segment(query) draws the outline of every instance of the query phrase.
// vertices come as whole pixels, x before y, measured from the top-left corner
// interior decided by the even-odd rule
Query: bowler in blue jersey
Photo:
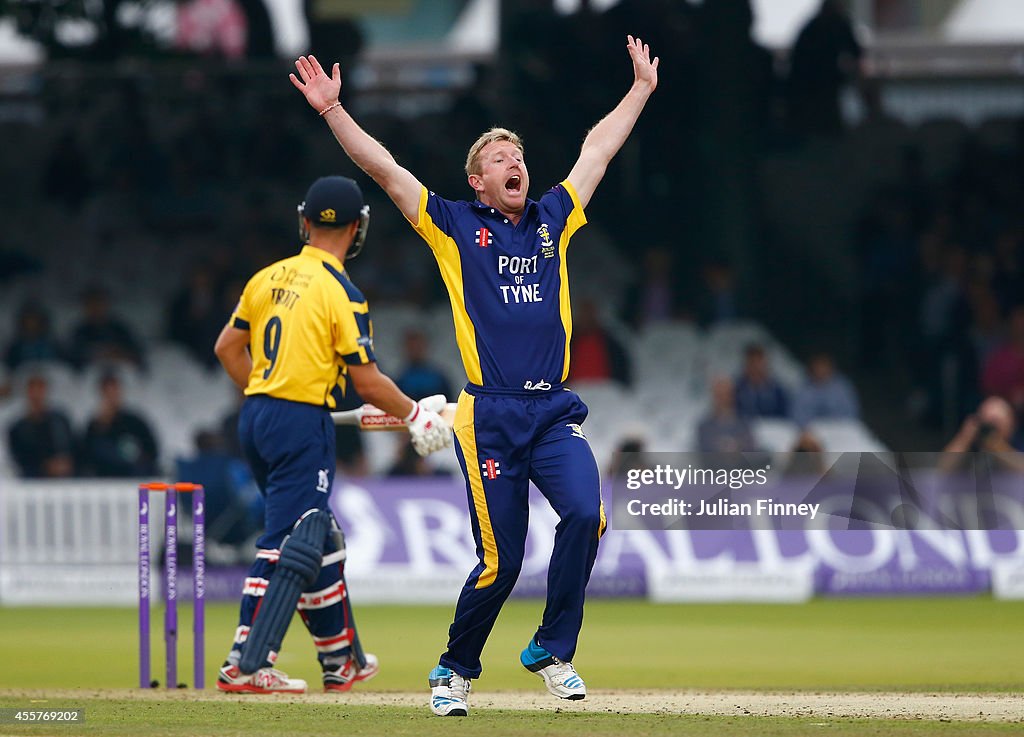
[[[628,36],[627,49],[634,71],[634,82],[619,104],[586,135],[578,160],[566,178],[535,200],[527,198],[530,180],[521,139],[511,130],[496,127],[482,134],[468,151],[465,169],[474,200],[448,200],[432,192],[354,121],[338,101],[342,74],[337,63],[328,76],[314,56],[298,58],[292,82],[327,123],[349,157],[384,189],[434,254],[451,303],[457,341],[468,381],[459,399],[453,426],[456,453],[465,477],[478,561],[460,593],[445,651],[428,677],[433,714],[466,717],[472,680],[481,677],[481,652],[500,610],[520,575],[528,528],[528,489],[532,481],[559,515],[548,576],[547,599],[541,623],[520,655],[522,665],[542,678],[552,695],[571,700],[586,698],[586,684],[572,665],[583,620],[585,591],[606,524],[597,465],[582,427],[587,415],[587,405],[563,384],[569,374],[572,321],[566,255],[573,234],[587,222],[584,211],[611,161],[630,134],[658,80],[658,60],[641,40]]]

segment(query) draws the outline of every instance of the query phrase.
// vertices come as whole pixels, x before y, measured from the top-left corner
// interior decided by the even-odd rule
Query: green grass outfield
[[[426,710],[426,674],[443,648],[451,607],[362,606],[356,611],[365,647],[381,657],[382,673],[360,690],[424,693],[424,708],[347,705],[342,708],[318,703],[156,700],[127,701],[101,690],[133,688],[137,682],[137,630],[135,609],[85,608],[0,608],[0,639],[6,667],[0,670],[0,706],[25,706],[22,689],[57,694],[51,706],[79,702],[88,709],[88,721],[80,728],[0,726],[2,734],[208,734],[227,735],[390,734],[492,734],[699,734],[780,735],[819,734],[826,723],[831,734],[1021,734],[1022,724],[995,724],[772,717],[682,716],[674,714],[559,713],[556,699],[546,711],[475,710],[470,720],[432,720]],[[806,605],[654,605],[636,601],[592,601],[589,606],[576,665],[592,689],[823,691],[1024,693],[1024,603],[978,598],[816,600]],[[516,600],[505,607],[484,654],[484,676],[473,685],[479,691],[544,691],[541,682],[518,665],[518,654],[537,625],[542,603]],[[235,605],[215,605],[207,611],[207,678],[210,689],[235,627]],[[319,675],[312,646],[299,621],[295,619],[278,666],[317,685]],[[180,612],[179,679],[191,682],[190,611]],[[163,649],[160,611],[154,608],[153,675],[162,679]],[[83,689],[79,698],[65,689]]]
[[[576,665],[592,688],[791,689],[904,691],[942,690],[1024,692],[1024,603],[978,598],[817,600],[805,605],[653,605],[638,601],[596,601],[589,602]],[[136,686],[138,661],[135,608],[1,608],[0,639],[7,668],[0,669],[0,688],[123,688]],[[381,657],[382,671],[372,684],[375,690],[409,691],[425,688],[427,673],[443,649],[452,610],[448,607],[362,606],[355,610],[365,648]],[[535,689],[540,682],[518,664],[518,654],[538,625],[542,602],[512,601],[504,608],[483,656],[484,674],[477,687],[492,690]],[[235,605],[208,606],[206,636],[208,682],[225,656],[236,625]],[[293,621],[278,664],[291,675],[317,681],[319,677],[314,651],[300,620]],[[191,682],[191,613],[184,607],[180,613],[179,678]],[[163,679],[162,610],[154,608],[152,642],[154,676]]]
[[[85,722],[74,727],[0,725],[0,734],[31,735],[81,735],[169,737],[297,737],[386,735],[392,737],[607,737],[661,735],[676,737],[723,735],[742,737],[773,737],[889,735],[911,737],[997,735],[1020,735],[1021,724],[944,722],[921,720],[881,720],[766,717],[685,716],[653,713],[628,715],[513,711],[509,710],[476,711],[467,719],[439,719],[422,710],[405,707],[378,707],[257,701],[247,703],[202,701],[176,703],[81,699],[67,702],[86,709]],[[9,706],[9,700],[0,696],[0,706]]]

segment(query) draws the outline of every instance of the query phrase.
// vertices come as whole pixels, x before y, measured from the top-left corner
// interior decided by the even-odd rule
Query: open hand
[[[294,62],[301,81],[292,73],[289,77],[294,86],[302,93],[311,106],[319,113],[329,106],[337,102],[341,87],[341,78],[340,65],[336,62],[329,77],[316,58],[311,56],[301,56]]]
[[[653,91],[657,87],[659,58],[655,57],[652,62],[648,45],[643,43],[641,39],[628,34],[627,39],[627,48],[633,64],[634,74],[634,84],[640,83],[649,87],[649,91]]]

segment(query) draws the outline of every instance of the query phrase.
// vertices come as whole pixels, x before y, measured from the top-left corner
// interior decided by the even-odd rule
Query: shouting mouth
[[[517,193],[521,190],[522,182],[520,175],[513,175],[505,182],[505,188],[507,192]]]

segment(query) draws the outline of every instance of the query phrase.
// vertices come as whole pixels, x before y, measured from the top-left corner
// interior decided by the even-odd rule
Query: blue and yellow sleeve
[[[452,230],[451,225],[452,220],[449,202],[431,192],[424,186],[421,191],[418,209],[418,221],[413,227],[418,234],[425,240],[432,250],[436,251],[441,250],[450,244],[455,244],[450,235]]]
[[[574,187],[570,181],[566,179],[559,186],[561,190],[561,196],[567,210],[566,230],[570,239],[575,231],[582,227],[588,222],[582,205],[579,200],[578,195]],[[566,196],[569,198],[566,203]]]
[[[372,326],[367,303],[354,303],[344,299],[338,306],[334,335],[334,349],[347,365],[363,365],[376,361],[372,343]]]
[[[575,189],[571,182],[566,179],[543,195],[541,199],[544,205],[560,214],[562,220],[565,224],[562,235],[565,245],[575,232],[587,222],[586,216]]]

